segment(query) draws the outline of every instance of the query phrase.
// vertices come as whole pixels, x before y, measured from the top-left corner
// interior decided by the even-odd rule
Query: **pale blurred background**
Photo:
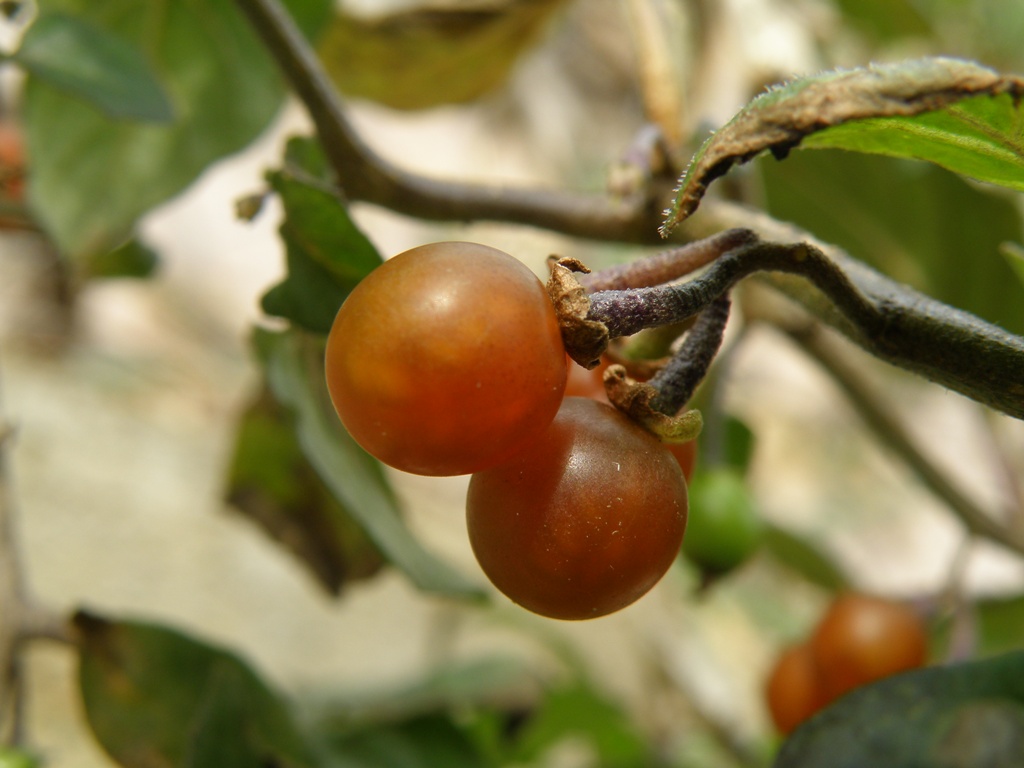
[[[96,282],[85,287],[69,310],[52,299],[37,241],[29,234],[0,234],[0,407],[18,433],[10,452],[20,535],[31,586],[42,600],[64,610],[80,607],[166,622],[238,650],[282,689],[363,688],[411,680],[438,661],[499,652],[533,660],[542,673],[555,675],[575,655],[609,695],[629,707],[649,731],[665,736],[704,716],[751,740],[768,730],[759,687],[777,646],[810,623],[825,597],[758,560],[704,598],[695,598],[693,577],[674,571],[645,599],[618,614],[591,623],[563,624],[532,617],[501,600],[493,610],[470,609],[421,594],[393,570],[347,589],[340,600],[327,598],[295,560],[222,502],[236,421],[258,382],[246,341],[263,291],[281,276],[283,255],[276,233],[279,211],[273,201],[253,223],[235,219],[233,201],[263,188],[262,173],[279,162],[284,137],[309,131],[302,109],[292,103],[255,146],[211,169],[185,193],[145,219],[144,234],[163,259],[153,280]],[[827,378],[776,334],[755,330],[730,360],[726,388],[728,408],[748,421],[759,438],[752,478],[764,516],[822,542],[865,588],[899,596],[929,596],[945,587],[964,535],[952,516],[868,435]],[[584,0],[571,5],[533,52],[521,61],[508,88],[474,106],[405,114],[353,103],[354,120],[375,148],[413,170],[444,176],[516,183],[590,183],[623,150],[642,121],[634,91],[637,58],[622,28],[627,2]],[[721,1],[715,4],[715,57],[731,63],[714,71],[732,73],[693,97],[702,123],[719,125],[746,101],[752,71],[767,80],[824,67],[814,43],[817,28],[836,22],[827,2]],[[992,509],[1008,502],[982,414],[965,400],[882,367],[870,367],[871,379],[890,392],[935,460]],[[80,724],[72,656],[65,648],[40,645],[31,651],[30,739],[52,766],[98,768],[109,764]],[[515,227],[427,225],[361,206],[354,215],[384,255],[435,239],[474,239],[514,253],[539,272],[551,252],[599,260],[628,257],[632,251],[592,245]],[[393,474],[412,524],[427,545],[484,583],[466,543],[461,506],[465,480],[403,477]],[[989,592],[1024,588],[1024,567],[990,547],[978,543],[968,564],[967,583]],[[997,418],[996,428],[1024,467],[1024,424]],[[587,766],[587,750],[571,746],[551,758],[552,765]]]

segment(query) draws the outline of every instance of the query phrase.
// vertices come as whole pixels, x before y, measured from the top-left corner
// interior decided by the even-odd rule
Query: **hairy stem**
[[[344,194],[351,201],[364,201],[427,220],[462,221],[486,220],[516,223],[595,240],[649,244],[659,242],[657,232],[671,189],[650,189],[624,199],[546,189],[518,189],[456,183],[426,178],[397,168],[373,152],[351,128],[342,103],[311,48],[277,0],[237,0],[310,115]],[[1015,417],[1024,419],[1024,339],[931,299],[880,275],[835,247],[815,243],[832,261],[827,281],[838,277],[839,290],[829,291],[823,282],[811,279],[818,290],[809,290],[806,281],[774,276],[765,279],[876,356]],[[752,229],[768,241],[814,242],[809,234],[752,209],[726,201],[706,199],[699,212],[676,228],[672,238],[682,243],[735,227]],[[720,290],[695,304],[693,313],[720,294]],[[852,303],[832,304],[838,298],[858,298]]]
[[[1013,417],[1024,420],[1024,339],[973,315],[944,304],[880,274],[841,249],[815,240],[808,232],[741,205],[715,200],[702,205],[701,233],[734,226],[749,226],[767,239],[807,241],[826,254],[838,272],[869,302],[879,319],[872,333],[846,314],[843,306],[832,305],[827,291],[808,290],[807,282],[782,275],[763,275],[758,278],[797,301],[819,319],[831,325],[875,357],[919,375]]]
[[[744,228],[734,228],[684,245],[629,262],[578,277],[579,282],[591,293],[609,290],[621,290],[651,287],[677,280],[700,269],[730,251],[757,241],[757,236],[752,230]]]
[[[741,280],[756,272],[775,271],[800,275],[812,281],[857,327],[872,331],[879,321],[875,308],[819,249],[803,243],[788,244],[757,242],[723,254],[699,277],[685,283],[653,286],[645,289],[601,292],[591,295],[589,319],[604,323],[612,338],[630,335],[644,329],[683,321],[701,311]]]
[[[965,312],[956,310],[902,285],[895,284],[849,258],[826,255],[822,249],[809,243],[785,244],[765,242],[746,246],[722,255],[702,275],[686,283],[626,291],[609,291],[593,294],[588,318],[606,324],[611,337],[630,335],[645,328],[676,322],[696,314],[738,281],[756,272],[773,273],[762,277],[774,287],[797,297],[803,305],[875,356],[916,373],[1017,418],[1024,418],[1024,339]],[[809,281],[817,292],[810,294],[803,281]],[[804,278],[797,284],[788,276]]]
[[[667,415],[676,415],[690,400],[697,387],[705,377],[721,345],[730,311],[731,302],[727,293],[718,297],[698,315],[696,322],[688,332],[677,352],[661,371],[647,383],[660,393],[651,403],[652,408]]]

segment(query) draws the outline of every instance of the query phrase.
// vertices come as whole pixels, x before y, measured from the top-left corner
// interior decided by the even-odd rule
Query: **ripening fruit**
[[[898,673],[921,667],[927,659],[927,634],[922,620],[906,605],[876,597],[851,592],[839,595],[831,604],[807,641],[787,648],[781,653],[769,676],[765,690],[768,707],[774,723],[781,733],[787,734],[816,712],[847,692]]]
[[[29,212],[25,209],[26,179],[27,174],[25,145],[22,127],[11,118],[0,118],[0,230],[21,230],[31,228]]]
[[[906,605],[881,598],[857,593],[845,593],[835,599],[819,623],[809,642],[829,701],[857,687],[895,674],[922,666],[927,658],[927,635],[920,617]]]
[[[611,360],[603,356],[599,365],[592,369],[586,369],[570,359],[568,363],[568,377],[564,396],[587,397],[610,404],[603,380],[604,373],[611,364]],[[694,475],[697,456],[697,440],[692,440],[682,443],[665,443],[666,447],[676,458],[688,483]]]
[[[335,409],[352,437],[367,451],[389,466],[420,475],[463,475],[497,464],[543,434],[558,410],[566,382],[566,357],[555,312],[542,283],[525,265],[502,251],[474,243],[446,242],[419,246],[389,259],[358,284],[340,308],[328,338],[325,362],[327,383]]]
[[[587,398],[568,397],[547,432],[507,462],[473,475],[467,494],[467,520],[470,543],[482,569],[496,587],[517,604],[536,613],[556,619],[589,619],[612,613],[636,601],[660,580],[678,553],[686,523],[688,494],[680,466],[659,440],[612,407]]]
[[[10,119],[0,119],[0,199],[5,201],[20,202],[24,199],[25,184],[26,162],[23,132],[21,127]]]
[[[605,403],[609,402],[603,381],[604,371],[610,366],[610,361],[603,356],[600,363],[594,369],[588,369],[568,359],[568,376],[564,396],[588,397]]]
[[[770,673],[766,687],[766,697],[771,718],[779,731],[786,736],[826,704],[821,678],[809,644],[801,643],[788,647],[782,651]]]
[[[690,499],[691,505],[687,536],[683,544],[683,552],[687,559],[707,573],[717,575],[733,570],[749,558],[757,549],[761,540],[763,527],[754,504],[754,500],[741,473],[729,467],[715,467],[698,474],[690,485]]]
[[[676,459],[689,485],[694,475],[698,451],[697,440],[695,439],[680,443],[668,443],[664,444]]]

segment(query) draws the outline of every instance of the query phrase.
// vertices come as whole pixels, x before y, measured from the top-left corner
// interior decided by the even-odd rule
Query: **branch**
[[[677,352],[664,368],[649,381],[649,385],[659,392],[651,404],[652,408],[668,415],[676,415],[690,401],[697,387],[704,379],[721,346],[732,303],[728,293],[724,293],[702,310],[693,326],[687,333]]]
[[[896,284],[838,253],[840,264],[812,244],[753,243],[721,255],[702,275],[686,283],[622,291],[606,291],[592,294],[587,319],[605,324],[611,338],[633,334],[646,328],[678,322],[698,313],[742,279],[756,272],[782,273],[764,277],[775,287],[796,296],[805,306],[875,356],[916,373],[1017,418],[1024,418],[1024,340],[976,317],[943,304],[904,286]],[[789,274],[809,280],[820,294],[816,302],[803,285],[792,283]]]
[[[809,234],[735,203],[705,199],[699,214],[681,223],[673,237],[682,243],[732,228],[751,228],[766,240],[810,243],[827,255],[841,288],[831,293],[818,281],[818,291],[809,291],[805,282],[776,276],[764,278],[874,355],[1017,418],[1024,418],[1024,340],[973,316],[947,306],[880,275],[837,248],[816,242]],[[626,199],[542,189],[517,189],[438,181],[403,171],[380,157],[361,141],[348,121],[341,100],[312,49],[277,0],[235,0],[265,42],[296,94],[305,104],[345,196],[351,201],[363,201],[426,220],[462,221],[485,220],[518,223],[594,240],[649,244],[658,242],[657,231],[670,190],[651,189]],[[853,305],[832,305],[836,298],[855,299]]]
[[[598,292],[591,296],[588,319],[605,324],[611,338],[631,335],[645,329],[683,321],[702,311],[741,280],[757,272],[771,271],[799,275],[811,281],[815,287],[822,291],[852,329],[865,336],[872,337],[880,335],[884,330],[886,309],[874,305],[819,248],[805,243],[754,242],[723,254],[711,264],[702,275],[685,283],[660,285],[642,289]]]
[[[800,303],[819,319],[832,326],[875,357],[919,375],[1013,417],[1024,420],[1024,339],[969,313],[953,308],[881,275],[836,247],[820,242],[804,231],[744,206],[722,201],[708,201],[702,208],[708,215],[700,219],[701,228],[713,230],[746,225],[768,238],[786,241],[802,240],[827,255],[832,269],[855,290],[867,311],[861,319],[848,313],[849,307],[833,304],[835,296],[816,282],[817,291],[808,291],[806,283],[783,275],[766,275],[759,277]]]
[[[729,251],[757,242],[758,238],[754,232],[745,228],[733,228],[681,246],[626,263],[609,267],[596,272],[577,275],[577,280],[590,293],[601,291],[650,287],[670,282],[692,273],[706,266]]]
[[[664,198],[658,203],[643,193],[619,200],[602,195],[571,194],[563,191],[532,188],[491,187],[432,179],[403,171],[378,155],[360,139],[349,122],[342,103],[330,79],[299,29],[278,0],[235,0],[261,37],[310,116],[346,199],[371,203],[420,219],[448,221],[483,220],[513,222],[592,239],[642,243],[658,242],[657,230],[670,190],[666,189]]]
[[[21,652],[23,642],[44,637],[71,644],[71,631],[63,618],[41,606],[30,599],[25,583],[20,555],[13,529],[14,508],[6,469],[6,450],[13,434],[12,428],[0,419],[0,736],[2,736],[5,713],[11,713],[7,731],[9,740],[15,744],[23,737],[23,725],[24,709],[21,704],[25,685]]]
[[[971,532],[999,543],[1024,555],[1024,529],[1013,529],[999,524],[949,481],[946,474],[937,468],[924,454],[896,415],[884,405],[853,367],[847,363],[827,344],[817,323],[803,328],[784,328],[788,336],[822,367],[840,387],[858,414],[874,433],[901,458],[928,488],[949,507]]]
[[[14,542],[11,505],[6,479],[4,455],[12,434],[11,428],[0,420],[0,615],[2,619],[0,623],[0,726],[4,721],[7,710],[12,714],[9,729],[10,739],[20,738],[22,713],[19,703],[23,680],[17,653],[19,616],[23,590],[18,552]]]

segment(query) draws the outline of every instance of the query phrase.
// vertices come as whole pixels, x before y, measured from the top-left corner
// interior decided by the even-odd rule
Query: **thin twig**
[[[679,279],[706,266],[729,251],[754,243],[758,238],[752,230],[744,228],[733,228],[681,246],[647,256],[624,264],[612,266],[593,273],[579,275],[577,279],[591,293],[609,290],[622,290],[657,286]]]
[[[5,465],[6,450],[14,430],[0,420],[0,726],[10,712],[10,720],[7,730],[10,739],[14,739],[22,730],[18,700],[20,685],[20,671],[17,650],[19,640],[21,609],[24,591],[21,573],[19,552],[15,544],[12,519],[13,515]]]
[[[657,676],[651,685],[667,684],[680,697],[695,725],[707,732],[718,746],[731,758],[730,763],[745,768],[763,768],[764,762],[756,748],[740,732],[732,718],[727,716],[717,708],[709,705],[699,691],[688,671],[674,664],[670,664],[664,654],[653,654],[657,659],[652,672]]]
[[[990,452],[1001,479],[1001,484],[1009,500],[1008,511],[1008,525],[1024,528],[1024,487],[1021,483],[1020,473],[1001,442],[994,429],[994,414],[988,412],[986,422],[986,435],[988,442],[991,447]]]
[[[1024,339],[977,317],[944,304],[880,274],[839,248],[819,241],[804,230],[746,206],[722,200],[710,200],[703,203],[700,214],[684,222],[694,236],[704,236],[728,227],[749,226],[767,240],[806,242],[821,250],[854,287],[875,306],[883,321],[881,337],[867,336],[819,291],[808,291],[806,282],[783,275],[761,275],[757,278],[795,300],[826,324],[831,325],[875,357],[919,375],[1013,417],[1024,420]]]
[[[1015,417],[1024,419],[1024,339],[893,282],[835,247],[814,242],[812,235],[759,212],[727,201],[707,199],[698,214],[683,222],[674,232],[673,239],[683,243],[735,227],[752,228],[768,241],[812,243],[829,256],[831,273],[853,289],[830,292],[817,281],[818,291],[808,290],[805,280],[767,278],[774,287],[792,296],[823,321],[834,326],[872,354]],[[657,230],[670,190],[653,189],[626,199],[542,189],[515,189],[438,181],[406,172],[383,160],[360,140],[348,121],[341,101],[313,51],[278,0],[236,0],[264,41],[312,119],[344,194],[351,201],[365,201],[423,219],[453,221],[491,220],[529,225],[583,238],[630,243],[658,243]],[[837,297],[862,296],[869,311],[864,316],[848,314],[852,307],[834,303]]]
[[[12,428],[0,418],[0,727],[8,712],[10,717],[7,728],[8,739],[16,746],[24,734],[24,708],[22,698],[25,692],[25,685],[21,652],[23,644],[27,641],[45,638],[65,643],[73,643],[70,629],[64,618],[33,600],[27,587],[20,552],[14,530],[14,505],[7,468],[7,451],[14,433]]]
[[[660,393],[651,403],[652,408],[668,415],[675,415],[690,401],[697,387],[705,377],[721,346],[731,307],[730,296],[726,293],[720,296],[699,314],[695,324],[688,332],[676,354],[648,383]]]
[[[346,199],[367,202],[425,220],[460,221],[486,220],[510,221],[592,239],[644,243],[658,242],[657,229],[669,190],[655,202],[642,193],[623,199],[536,188],[492,187],[438,180],[407,172],[387,162],[362,141],[351,126],[337,92],[309,44],[278,0],[235,0],[262,38],[310,115]]]
[[[647,119],[658,127],[672,153],[676,154],[686,138],[686,99],[681,76],[682,67],[678,66],[675,59],[680,49],[680,34],[683,30],[680,23],[681,6],[670,0],[632,0],[628,4],[629,17],[635,32],[641,93]]]
[[[858,414],[881,441],[900,457],[930,491],[947,506],[972,533],[997,542],[1024,555],[1024,531],[1011,529],[997,522],[948,480],[947,474],[939,469],[928,459],[896,415],[890,411],[857,371],[837,354],[824,337],[819,326],[815,324],[802,329],[790,328],[785,329],[788,335],[826,371],[841,389]]]
[[[611,338],[631,335],[645,329],[682,321],[701,311],[743,279],[757,272],[774,271],[799,275],[806,278],[826,294],[853,326],[866,335],[876,335],[882,323],[879,311],[818,248],[804,243],[756,242],[724,254],[711,264],[706,272],[686,283],[653,286],[637,290],[600,292],[591,296],[588,319],[604,323]]]
[[[967,313],[956,310],[904,286],[896,285],[848,258],[841,264],[811,243],[786,244],[766,242],[746,246],[723,255],[700,276],[688,282],[633,291],[609,291],[593,294],[588,319],[605,323],[611,338],[633,334],[648,327],[677,322],[697,313],[740,280],[756,272],[777,273],[765,277],[775,288],[796,294],[806,306],[873,355],[957,391],[1016,418],[1024,418],[1024,339]],[[818,301],[809,296],[805,284],[793,285],[790,274],[808,281],[817,289]]]
[[[972,558],[976,537],[968,533],[959,544],[950,563],[945,587],[937,598],[932,598],[928,606],[933,612],[941,604],[949,605],[950,623],[949,638],[943,660],[947,663],[956,663],[974,658],[977,654],[979,637],[977,608],[966,586],[967,574]]]

